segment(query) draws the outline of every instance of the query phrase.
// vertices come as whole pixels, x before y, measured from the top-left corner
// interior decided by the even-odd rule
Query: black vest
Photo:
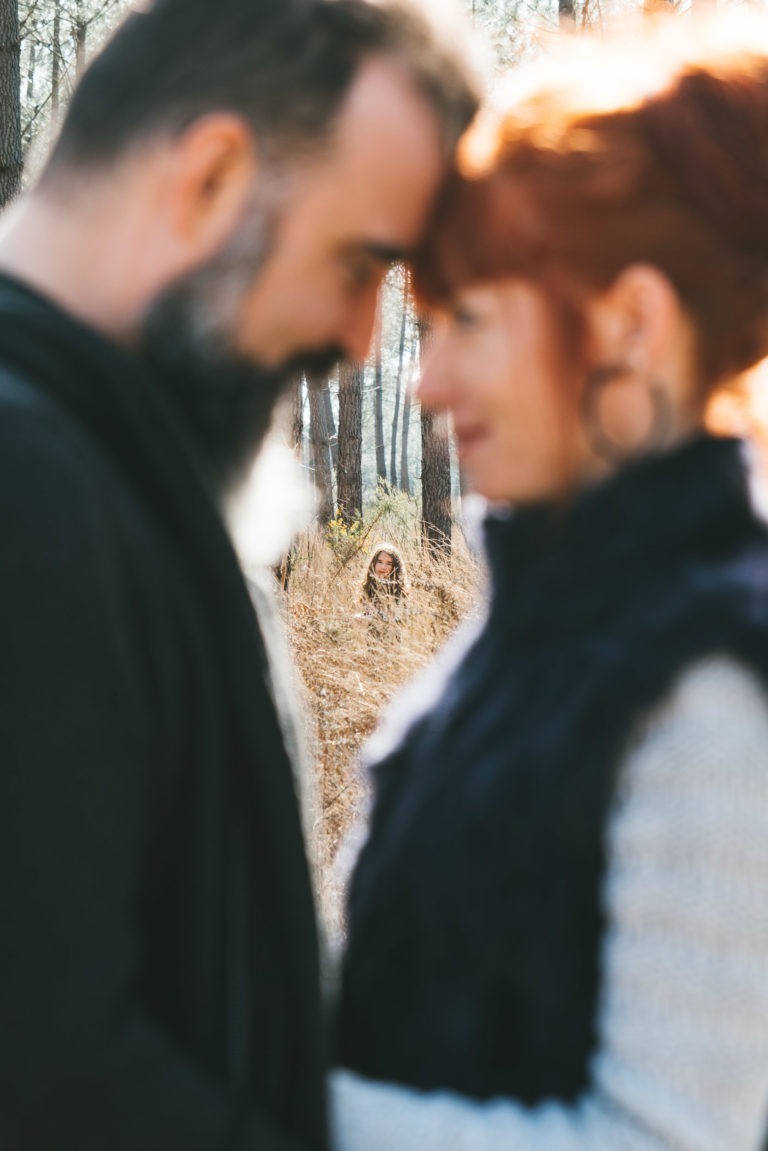
[[[604,830],[621,758],[636,727],[691,662],[712,653],[732,653],[768,682],[768,531],[751,509],[743,444],[700,437],[668,454],[645,459],[580,496],[571,506],[492,515],[485,526],[492,594],[486,619],[441,659],[378,739],[372,828],[352,882],[339,1035],[340,1062],[369,1076],[425,1088],[447,1087],[481,1099],[503,1093],[530,1105],[546,1097],[572,1101],[587,1086],[589,1057],[594,1048],[602,920],[600,900],[604,866]]]

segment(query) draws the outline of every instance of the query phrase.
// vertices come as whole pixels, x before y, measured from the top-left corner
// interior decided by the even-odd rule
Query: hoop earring
[[[628,366],[619,364],[599,365],[587,374],[580,402],[580,415],[589,446],[595,455],[609,464],[619,464],[636,455],[663,447],[668,443],[673,425],[673,411],[667,391],[661,383],[652,379],[644,380]],[[626,382],[633,374],[643,384],[648,399],[651,416],[650,425],[644,437],[638,443],[628,444],[617,439],[604,427],[601,417],[601,405],[608,387]]]

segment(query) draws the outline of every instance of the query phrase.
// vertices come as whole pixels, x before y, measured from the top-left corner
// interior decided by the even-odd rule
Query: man
[[[269,421],[274,401],[294,372],[366,354],[381,274],[417,242],[451,148],[473,110],[472,89],[457,52],[418,11],[388,0],[157,0],[130,18],[82,80],[38,188],[13,210],[0,242],[0,600],[5,614],[0,659],[0,1145],[19,1151],[292,1151],[326,1146],[314,918],[290,770],[273,703],[262,639],[219,512],[221,494],[240,477]]]

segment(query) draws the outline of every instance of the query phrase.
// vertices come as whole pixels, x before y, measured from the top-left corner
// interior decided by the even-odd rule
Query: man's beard
[[[258,272],[268,257],[276,218],[253,204],[234,238],[203,267],[173,282],[154,299],[144,316],[139,335],[139,355],[153,369],[160,389],[188,434],[217,490],[225,495],[246,475],[269,429],[273,411],[281,395],[305,373],[309,378],[326,377],[343,353],[335,346],[298,354],[272,369],[239,355],[233,344],[243,298],[253,287]]]

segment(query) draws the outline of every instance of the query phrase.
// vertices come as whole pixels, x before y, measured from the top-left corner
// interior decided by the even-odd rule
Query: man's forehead
[[[341,110],[326,154],[309,170],[303,187],[317,214],[326,214],[322,226],[337,234],[337,244],[357,245],[357,251],[387,264],[405,257],[419,239],[426,212],[445,171],[439,123],[428,102],[415,90],[397,64],[374,59],[363,65]]]
[[[428,101],[414,86],[406,71],[397,60],[376,56],[362,62],[339,111],[331,138],[329,158],[362,156],[361,149],[376,150],[383,141],[401,153],[409,149],[416,153],[427,153],[426,159],[441,151],[441,128],[438,116]]]

